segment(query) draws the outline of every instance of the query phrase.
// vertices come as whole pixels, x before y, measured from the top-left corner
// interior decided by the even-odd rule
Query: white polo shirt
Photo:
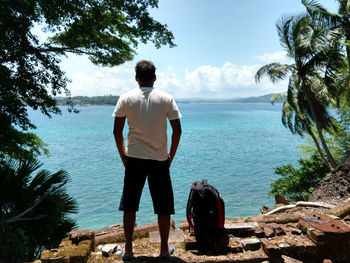
[[[126,117],[129,125],[128,140],[126,150],[127,156],[144,159],[163,161],[168,158],[167,133],[167,117],[169,120],[180,119],[182,116],[172,96],[153,87],[139,87],[121,95],[118,100],[112,116],[117,117]]]

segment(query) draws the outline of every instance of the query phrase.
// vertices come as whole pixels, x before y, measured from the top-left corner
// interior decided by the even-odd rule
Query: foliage
[[[153,42],[158,49],[163,45],[174,46],[172,33],[168,31],[167,26],[156,21],[150,16],[148,8],[157,8],[158,0],[44,0],[0,0],[0,127],[4,124],[12,130],[19,128],[25,130],[36,127],[28,118],[28,107],[39,110],[46,115],[57,114],[61,112],[53,96],[64,93],[69,99],[70,93],[67,87],[68,80],[60,67],[60,56],[65,56],[69,53],[81,55],[86,54],[92,62],[99,65],[110,66],[118,65],[133,58],[139,43]],[[6,138],[2,133],[0,144],[8,144]],[[50,36],[44,41],[39,40],[44,36],[39,30]],[[32,136],[24,146],[31,148]],[[75,110],[68,98],[69,110]],[[16,135],[9,140],[15,141],[18,134],[10,133]],[[19,148],[21,143],[16,143]],[[13,148],[10,144],[7,148]]]
[[[317,183],[321,181],[329,172],[329,169],[320,156],[314,146],[301,146],[300,148],[303,152],[304,157],[300,158],[298,161],[298,169],[291,164],[287,164],[278,167],[274,167],[274,173],[282,178],[271,183],[271,189],[268,195],[274,195],[279,194],[285,197],[289,200],[295,201],[308,200]],[[335,149],[332,152],[335,157],[337,162],[341,162],[345,158],[345,153]],[[333,145],[330,141],[330,145]]]
[[[282,177],[272,183],[271,184],[271,190],[268,195],[274,195],[279,194],[286,197],[287,199],[296,201],[303,200],[308,200],[309,197],[317,183],[321,181],[329,172],[329,170],[314,146],[312,144],[312,139],[308,136],[309,145],[300,147],[303,157],[298,160],[298,168],[296,168],[290,164],[280,166],[274,168],[275,174]],[[339,163],[345,158],[350,147],[350,135],[349,124],[350,116],[349,112],[350,108],[347,104],[341,104],[337,110],[343,112],[337,114],[337,132],[330,133],[326,133],[325,137],[332,153],[338,163]]]
[[[274,168],[275,174],[281,176],[281,178],[271,183],[271,190],[268,195],[274,195],[279,194],[285,197],[289,200],[299,201],[302,200],[308,200],[309,197],[313,190],[315,185],[329,172],[328,168],[325,164],[321,158],[318,153],[314,152],[309,158],[300,158],[298,161],[300,168],[296,168],[289,164]]]
[[[77,212],[77,207],[76,202],[66,192],[64,186],[69,177],[67,172],[61,170],[55,173],[51,173],[45,170],[41,170],[34,175],[31,175],[42,166],[37,161],[33,160],[20,162],[7,159],[3,159],[0,163],[0,259],[10,260],[33,260],[45,248],[50,248],[57,247],[61,240],[76,226],[74,221],[67,217],[68,214]]]
[[[5,143],[0,143],[0,159],[8,157],[19,160],[26,160],[33,159],[38,156],[42,154],[49,155],[49,150],[48,152],[47,146],[36,134],[29,132],[20,131],[16,129],[9,123],[3,123],[0,129],[0,141]]]

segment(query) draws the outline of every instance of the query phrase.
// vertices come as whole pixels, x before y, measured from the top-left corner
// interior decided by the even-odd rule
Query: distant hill
[[[276,94],[274,93],[270,93],[272,94],[267,94],[262,96],[252,97],[240,98],[220,99],[203,99],[199,98],[189,99],[178,99],[175,101],[179,102],[186,103],[191,103],[195,102],[199,103],[212,102],[212,103],[219,102],[238,103],[270,103],[270,99]],[[281,103],[285,100],[282,98],[278,100],[277,99],[276,103]]]
[[[272,94],[274,93],[255,97],[238,98],[224,99],[203,99],[199,98],[183,99],[177,99],[176,101],[180,103],[202,103],[209,102],[215,103],[215,102],[238,103],[270,103],[271,97],[276,94]],[[84,106],[89,105],[115,105],[119,97],[120,96],[116,96],[109,95],[107,96],[96,96],[92,97],[82,96],[76,96],[72,97],[72,101],[73,101],[75,105],[80,105]],[[56,102],[57,100],[58,105],[66,105],[66,98],[62,97],[56,97]],[[283,99],[279,99],[276,103],[283,102]]]
[[[273,93],[265,95],[256,97],[251,97],[236,99],[232,100],[235,102],[248,103],[270,103],[270,99],[276,94]],[[277,99],[276,103],[282,103],[284,100],[284,98],[282,98],[278,100]]]
[[[119,97],[120,96],[115,96],[110,95],[106,96],[96,96],[92,97],[82,96],[76,96],[72,97],[72,100],[75,105],[115,105]],[[57,100],[58,105],[66,105],[66,98],[62,97],[56,97],[56,102]]]

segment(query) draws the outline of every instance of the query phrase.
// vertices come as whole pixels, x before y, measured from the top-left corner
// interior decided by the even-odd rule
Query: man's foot
[[[175,247],[174,247],[170,245],[169,245],[168,249],[168,253],[163,255],[161,254],[160,253],[159,258],[164,259],[168,259],[175,251]]]
[[[125,249],[125,245],[122,245],[121,249],[121,253],[123,260],[128,261],[128,260],[132,260],[134,257],[132,252],[130,253],[126,253]]]

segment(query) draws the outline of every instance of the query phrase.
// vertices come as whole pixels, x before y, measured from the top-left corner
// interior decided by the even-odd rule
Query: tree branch
[[[15,217],[9,219],[4,222],[6,223],[11,223],[21,221],[28,221],[37,220],[41,219],[45,217],[45,215],[40,215],[40,216],[29,218],[16,218],[18,219],[14,218]]]
[[[66,181],[59,185],[53,188],[50,193],[48,193],[41,198],[32,206],[22,212],[16,216],[13,217],[8,219],[9,220],[5,220],[5,223],[12,223],[17,221],[30,220],[30,218],[25,218],[27,219],[22,218],[23,216],[32,210],[36,207],[45,199],[53,193],[58,189],[65,185],[67,183],[67,179]],[[41,218],[35,217],[34,216],[33,220],[36,220]],[[43,215],[42,217],[44,217]]]
[[[90,52],[89,52],[78,50],[73,49],[65,47],[51,47],[47,48],[39,48],[37,49],[39,52],[46,53],[52,52],[61,53],[67,52],[76,54],[80,54],[82,55],[84,54],[89,55],[93,55],[96,53]]]

